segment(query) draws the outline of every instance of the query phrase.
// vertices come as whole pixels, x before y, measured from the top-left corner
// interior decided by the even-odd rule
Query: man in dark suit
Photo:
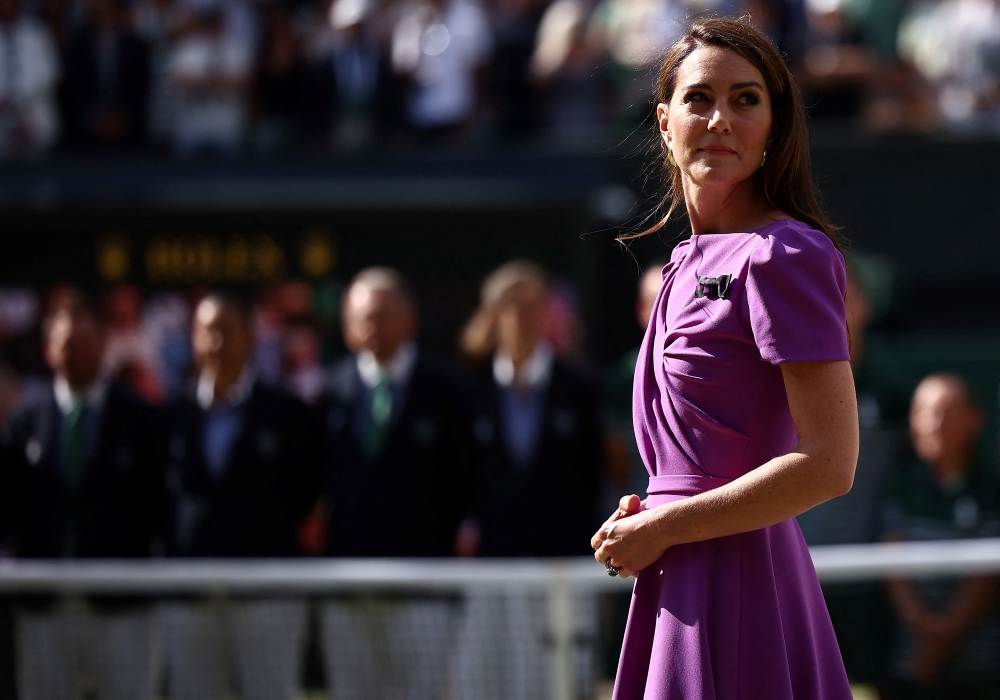
[[[164,529],[166,505],[157,426],[152,409],[123,386],[100,375],[105,333],[95,312],[82,297],[72,292],[59,302],[44,321],[45,357],[55,376],[51,388],[9,416],[3,430],[2,482],[5,492],[7,535],[15,555],[22,558],[147,558]],[[20,698],[78,699],[85,692],[79,666],[90,666],[98,698],[154,698],[158,639],[152,605],[143,599],[105,598],[76,599],[37,597],[22,602],[16,615],[19,688]]]
[[[296,530],[318,497],[319,481],[315,425],[306,407],[286,392],[265,386],[257,380],[251,365],[253,342],[247,311],[238,301],[213,293],[198,303],[193,322],[192,343],[199,374],[196,393],[170,406],[167,437],[168,483],[173,500],[171,555],[186,557],[289,557],[297,555]],[[163,613],[171,697],[222,700],[229,690],[223,639],[230,638],[235,657],[240,697],[244,700],[292,700],[299,697],[303,645],[307,628],[307,609],[305,600],[257,598],[232,600],[223,610],[206,601],[178,601],[165,605]]]
[[[349,286],[343,305],[344,339],[352,353],[334,368],[321,407],[328,451],[326,500],[331,514],[330,554],[339,556],[442,557],[453,555],[460,520],[470,505],[470,477],[460,390],[452,375],[428,359],[415,344],[417,317],[415,300],[397,272],[384,268],[370,268],[360,273]],[[441,695],[453,602],[437,596],[413,600],[337,599],[322,605],[321,628],[331,694],[341,700],[360,698],[427,698]]]

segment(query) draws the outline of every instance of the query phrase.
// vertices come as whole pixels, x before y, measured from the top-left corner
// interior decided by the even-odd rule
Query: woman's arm
[[[818,504],[847,492],[851,488],[858,455],[858,416],[853,378],[848,361],[813,363],[792,363],[781,366],[788,402],[798,437],[798,444],[791,452],[775,458],[723,487],[628,517],[609,520],[593,538],[596,559],[604,564],[610,556],[612,565],[622,568],[622,575],[630,575],[653,563],[671,545],[706,540],[763,528],[796,516]]]

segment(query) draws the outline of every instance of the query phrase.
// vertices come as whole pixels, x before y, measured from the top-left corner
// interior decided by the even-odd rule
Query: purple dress
[[[826,235],[790,218],[749,233],[695,235],[677,246],[663,272],[663,283],[637,360],[632,411],[638,445],[650,477],[647,509],[716,488],[791,450],[797,442],[779,365],[788,362],[847,360],[844,259]],[[811,559],[795,519],[760,530],[672,547],[636,580],[614,694],[615,700],[851,700],[851,694],[839,649]]]

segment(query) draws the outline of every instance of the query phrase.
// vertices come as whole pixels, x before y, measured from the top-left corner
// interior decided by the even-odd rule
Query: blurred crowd
[[[536,264],[515,259],[483,280],[478,307],[462,330],[455,356],[437,356],[421,345],[419,300],[400,273],[380,266],[363,270],[343,288],[289,281],[260,289],[251,300],[208,289],[144,295],[127,285],[110,288],[96,301],[69,287],[0,290],[0,545],[3,557],[62,559],[194,557],[548,557],[588,555],[590,535],[624,493],[645,493],[646,478],[630,424],[635,350],[600,374],[581,357],[582,324],[565,289]],[[551,630],[544,595],[484,590],[459,600],[452,595],[338,595],[317,602],[263,594],[219,602],[195,596],[155,601],[139,596],[30,596],[7,600],[16,655],[18,698],[51,698],[152,698],[165,687],[169,697],[296,699],[301,692],[305,644],[312,638],[333,698],[548,698]],[[877,313],[884,276],[862,254],[851,254],[846,298],[862,435],[858,473],[852,491],[799,517],[810,545],[1000,536],[1000,493],[995,454],[985,459],[979,445],[987,415],[972,386],[957,374],[933,373],[912,392],[880,376],[866,358],[866,329]],[[938,577],[825,587],[826,598],[852,681],[878,687],[882,698],[993,698],[1000,685],[1000,624],[995,577]],[[573,667],[581,697],[592,697],[600,664],[615,658],[603,644],[626,610],[578,593]],[[637,326],[645,327],[662,277],[655,261],[638,282],[635,310]]]
[[[146,303],[133,287],[115,287],[97,304],[73,288],[54,288],[40,298],[25,290],[0,294],[6,390],[0,445],[0,545],[8,557],[54,559],[185,557],[289,558],[316,555],[358,557],[585,556],[604,507],[598,504],[605,472],[597,384],[572,353],[557,291],[544,270],[528,261],[513,261],[498,269],[483,282],[480,304],[461,338],[462,368],[418,346],[419,308],[414,292],[394,269],[370,268],[359,273],[339,296],[339,330],[346,353],[324,367],[322,321],[315,321],[316,288],[292,281],[264,290],[252,301],[205,289],[185,297],[159,294]],[[456,698],[544,698],[548,692],[548,626],[544,594],[480,592],[458,602],[452,594],[332,597],[315,606],[305,599],[260,595],[231,599],[224,608],[199,597],[154,601],[134,595],[80,599],[35,595],[11,601],[18,698],[79,698],[86,687],[101,698],[154,698],[164,671],[170,698],[223,698],[234,684],[242,698],[294,700],[301,694],[304,646],[314,627],[328,688],[336,698],[440,697],[450,685]],[[578,686],[590,695],[596,666],[596,598],[579,597]],[[558,492],[561,508],[548,507]]]
[[[180,157],[326,153],[412,146],[523,141],[589,148],[632,133],[648,116],[656,61],[679,34],[686,19],[703,13],[749,14],[783,51],[799,79],[816,127],[925,132],[940,130],[996,132],[1000,127],[1000,7],[995,0],[279,0],[0,0],[0,158],[34,160],[56,150],[68,153],[170,152]]]

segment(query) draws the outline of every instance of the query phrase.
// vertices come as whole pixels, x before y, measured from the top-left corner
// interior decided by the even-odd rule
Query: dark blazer
[[[481,556],[568,556],[592,553],[589,540],[599,525],[597,506],[604,463],[596,386],[583,371],[555,360],[543,408],[542,426],[535,454],[530,464],[521,469],[512,462],[502,431],[498,391],[491,372],[483,372],[477,387],[473,427],[478,480],[476,512],[482,532],[480,551]]]
[[[286,557],[301,554],[296,542],[296,531],[307,513],[318,499],[319,487],[316,432],[312,416],[304,404],[285,391],[267,386],[257,381],[242,406],[241,425],[230,452],[227,467],[221,478],[214,477],[208,469],[202,446],[202,429],[205,413],[192,396],[180,399],[169,407],[167,439],[167,481],[173,503],[169,552],[173,556],[206,557]]]
[[[420,352],[402,399],[402,406],[393,409],[392,424],[381,453],[371,463],[364,458],[353,426],[363,405],[364,387],[352,355],[336,365],[329,376],[328,388],[318,406],[324,424],[326,497],[331,511],[330,554],[344,556],[453,556],[455,535],[462,517],[469,512],[472,487],[467,422],[458,380],[449,371],[429,361]]]
[[[162,536],[167,512],[158,421],[154,410],[119,383],[113,382],[108,386],[98,423],[96,441],[84,470],[80,487],[75,493],[68,489],[59,461],[59,441],[63,416],[59,410],[52,389],[10,415],[3,428],[0,474],[7,514],[4,520],[15,555],[22,558],[56,558],[64,555],[64,536],[71,521],[75,532],[74,558],[139,558],[149,556],[154,543]]]

